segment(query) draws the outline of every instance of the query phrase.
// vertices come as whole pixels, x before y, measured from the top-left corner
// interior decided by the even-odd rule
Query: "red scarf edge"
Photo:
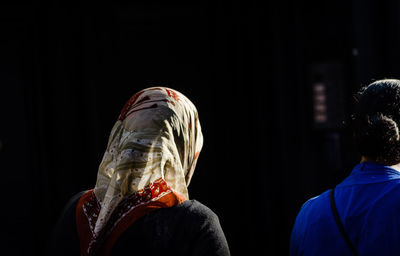
[[[138,206],[121,219],[113,229],[111,233],[107,237],[105,241],[101,246],[98,255],[105,256],[109,255],[119,236],[137,220],[152,211],[163,208],[168,208],[179,204],[186,200],[186,198],[172,190],[171,192],[163,196],[156,201],[149,201],[149,202]],[[80,251],[82,256],[89,256],[88,250],[92,235],[87,217],[84,211],[83,205],[94,197],[95,197],[93,188],[80,197],[76,209],[76,224],[78,235],[80,242]]]

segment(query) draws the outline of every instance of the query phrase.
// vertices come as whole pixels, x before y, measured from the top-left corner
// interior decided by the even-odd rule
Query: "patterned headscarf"
[[[96,187],[81,197],[77,207],[77,223],[82,255],[107,255],[120,234],[136,220],[150,211],[155,209],[174,206],[189,198],[187,188],[193,173],[203,142],[203,138],[196,108],[184,95],[172,89],[161,87],[153,87],[138,92],[126,103],[110,134],[107,148],[99,168]]]

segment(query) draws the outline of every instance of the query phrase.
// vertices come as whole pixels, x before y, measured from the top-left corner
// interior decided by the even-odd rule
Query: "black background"
[[[176,89],[192,100],[199,111],[205,142],[189,191],[191,197],[209,206],[219,217],[233,255],[287,254],[291,227],[303,202],[338,183],[348,174],[359,159],[351,140],[351,133],[346,125],[354,103],[354,94],[361,86],[382,78],[399,78],[400,2],[387,0],[309,1],[158,1],[145,1],[17,2],[0,4],[0,141],[1,248],[5,255],[43,255],[47,237],[67,200],[76,193],[94,186],[98,167],[111,129],[122,107],[132,94],[146,87],[162,85]],[[320,127],[313,123],[312,84],[315,80],[332,84],[328,97],[328,110],[332,112],[328,125]],[[339,68],[335,71],[323,69],[333,63]]]

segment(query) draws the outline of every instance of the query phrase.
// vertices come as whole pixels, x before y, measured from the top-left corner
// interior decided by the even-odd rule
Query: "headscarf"
[[[96,186],[81,197],[76,210],[78,233],[81,245],[81,255],[108,255],[119,235],[131,225],[137,219],[155,209],[171,207],[188,199],[188,192],[187,188],[194,170],[203,143],[203,139],[197,111],[193,103],[182,94],[174,90],[163,87],[153,87],[141,91],[132,96],[123,109],[111,132],[106,150],[98,171]]]

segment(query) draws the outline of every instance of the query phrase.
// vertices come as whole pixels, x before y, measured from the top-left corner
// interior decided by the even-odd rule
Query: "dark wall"
[[[52,2],[39,1],[22,4],[0,4],[0,17],[0,157],[2,208],[0,215],[4,222],[1,234],[6,234],[3,248],[14,255],[43,255],[46,240],[66,201],[77,192],[94,187],[98,167],[111,129],[124,103],[133,93],[146,87],[159,85],[174,88],[188,96],[198,108],[205,142],[189,191],[191,197],[203,202],[218,214],[233,255],[252,255],[278,251],[280,255],[287,255],[290,231],[299,208],[309,198],[317,195],[342,180],[358,160],[346,123],[353,105],[353,95],[360,86],[385,77],[399,78],[399,1],[358,0],[344,1],[237,1],[200,1],[180,3],[174,1]],[[315,122],[313,87],[317,82],[327,85],[328,122],[322,125]]]

